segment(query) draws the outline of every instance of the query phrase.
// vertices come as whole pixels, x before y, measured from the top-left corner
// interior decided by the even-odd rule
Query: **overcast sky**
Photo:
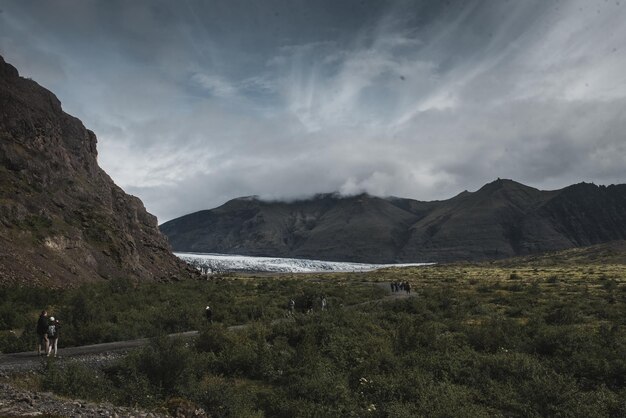
[[[140,197],[161,222],[192,212],[217,206],[232,198],[249,195],[284,199],[335,191],[351,194],[363,191],[426,200],[448,198],[466,189],[474,190],[500,176],[543,189],[554,189],[585,180],[607,185],[626,182],[626,5],[623,0],[498,0],[488,1],[276,0],[170,1],[58,0],[52,1],[0,0],[0,53],[24,75],[33,78],[58,96],[67,112],[80,118],[98,137],[99,163],[123,189]]]

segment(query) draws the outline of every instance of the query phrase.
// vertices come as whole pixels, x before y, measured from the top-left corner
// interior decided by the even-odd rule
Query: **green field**
[[[548,265],[526,261],[517,265],[510,263],[435,266],[354,274],[286,275],[274,277],[218,277],[209,281],[162,284],[135,284],[124,280],[67,290],[5,288],[1,290],[0,323],[3,350],[33,349],[36,312],[45,306],[64,322],[61,346],[128,339],[194,329],[203,331],[196,340],[155,339],[154,345],[136,351],[104,370],[90,370],[77,362],[63,368],[52,364],[34,378],[15,378],[17,382],[69,396],[156,408],[170,408],[187,402],[202,407],[213,417],[279,416],[466,417],[626,417],[626,265],[574,264]],[[414,297],[399,299],[389,298],[388,283],[395,280],[411,282]],[[287,301],[293,296],[301,310],[292,318],[285,318]],[[204,324],[203,308],[209,302],[215,311],[215,324]],[[321,313],[317,302],[322,294],[329,300],[329,310]],[[305,313],[303,309],[309,299],[316,303],[313,313]],[[234,324],[251,324],[236,331],[226,327]]]

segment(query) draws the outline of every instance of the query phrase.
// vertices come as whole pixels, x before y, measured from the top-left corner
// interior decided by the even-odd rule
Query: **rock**
[[[15,417],[52,415],[53,416],[108,417],[152,416],[156,418],[163,418],[169,415],[139,410],[135,408],[117,407],[112,407],[109,403],[99,404],[101,405],[74,400],[69,400],[58,397],[47,392],[41,393],[35,393],[20,389],[15,388],[5,383],[0,383],[0,416]]]
[[[0,163],[0,284],[33,284],[43,278],[44,284],[65,286],[104,277],[128,277],[138,280],[158,281],[171,277],[197,277],[196,273],[172,254],[166,239],[159,231],[156,218],[147,212],[142,202],[121,190],[97,164],[96,135],[85,128],[79,120],[63,112],[60,102],[54,95],[31,80],[19,77],[17,71],[0,56]]]

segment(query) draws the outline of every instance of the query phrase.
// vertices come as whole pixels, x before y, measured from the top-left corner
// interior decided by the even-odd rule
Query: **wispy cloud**
[[[233,85],[219,76],[212,74],[195,73],[191,77],[192,81],[198,84],[201,88],[205,89],[213,95],[222,98],[232,98],[238,95],[238,89]]]
[[[140,196],[162,221],[196,210],[215,206],[232,197],[255,194],[271,198],[290,198],[338,190],[347,194],[362,192],[427,199],[447,197],[498,177],[511,177],[538,187],[553,188],[584,180],[605,183],[626,181],[626,155],[622,132],[626,131],[626,4],[596,0],[502,2],[498,1],[381,1],[364,7],[359,1],[281,2],[246,3],[185,1],[180,8],[166,2],[64,2],[57,5],[9,0],[0,17],[0,52],[24,72],[56,92],[67,110],[78,116],[99,135],[100,162],[119,184]]]

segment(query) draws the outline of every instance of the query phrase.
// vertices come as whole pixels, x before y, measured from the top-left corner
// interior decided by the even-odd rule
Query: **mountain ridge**
[[[252,197],[231,200],[216,208],[192,213],[160,225],[175,251],[304,258],[334,261],[348,261],[373,263],[474,261],[504,258],[596,244],[626,237],[626,185],[597,186],[589,183],[579,183],[557,190],[544,191],[507,179],[497,179],[472,192],[465,191],[449,199],[428,202],[396,197],[378,197],[365,194],[342,196],[335,193],[319,194],[308,198],[289,201],[266,201]]]

